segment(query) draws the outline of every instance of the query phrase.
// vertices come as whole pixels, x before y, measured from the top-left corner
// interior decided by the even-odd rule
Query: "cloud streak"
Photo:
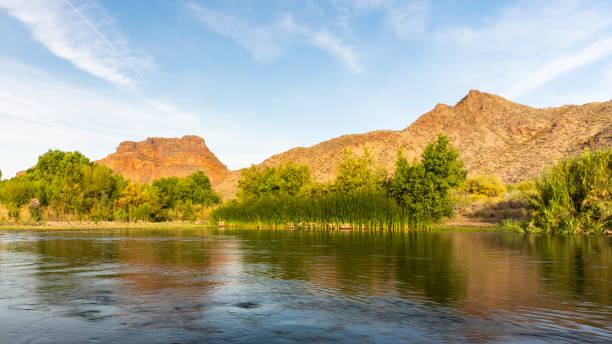
[[[258,27],[249,25],[237,18],[208,9],[193,3],[188,3],[187,7],[193,14],[197,18],[206,25],[207,28],[219,34],[234,40],[254,57],[257,61],[265,61],[275,59],[281,55],[281,49],[277,41],[276,34],[272,28],[263,26]]]
[[[495,15],[482,19],[481,23],[475,23],[469,26],[451,26],[441,27],[432,33],[432,37],[439,44],[454,49],[458,57],[463,57],[471,64],[478,60],[479,65],[473,74],[481,74],[480,78],[487,78],[481,83],[495,86],[489,88],[513,100],[530,92],[566,73],[612,55],[609,29],[612,24],[612,18],[608,9],[601,3],[576,0],[566,0],[558,2],[520,1],[503,9]]]
[[[350,27],[350,21],[363,14],[372,11],[381,11],[384,15],[384,22],[394,33],[399,38],[406,41],[426,34],[426,30],[429,19],[430,5],[428,0],[404,0],[400,1],[392,0],[331,0],[331,2],[341,14],[339,18],[340,26],[346,28]]]
[[[104,15],[104,11],[94,2],[89,0],[81,1],[76,5],[69,0],[0,0],[0,6],[6,9],[9,14],[23,22],[31,31],[34,38],[42,44],[53,54],[68,61],[81,70],[108,81],[118,86],[128,88],[134,88],[138,82],[146,80],[140,70],[151,66],[150,58],[141,53],[137,53],[129,49],[125,40],[114,27],[112,18]]]
[[[585,65],[601,59],[612,54],[612,38],[605,38],[594,43],[577,53],[565,56],[548,63],[528,77],[520,81],[502,94],[509,98],[515,98],[552,80],[562,74]]]
[[[328,30],[314,30],[306,26],[296,24],[291,15],[286,15],[277,23],[270,25],[258,26],[250,25],[238,18],[211,10],[193,3],[188,3],[187,8],[209,29],[220,35],[230,38],[246,50],[258,61],[266,61],[278,58],[283,54],[283,45],[288,40],[297,40],[323,50],[344,64],[350,69],[356,72],[363,72],[354,48]]]
[[[356,72],[362,72],[362,67],[361,67],[353,47],[347,44],[332,34],[326,31],[318,31],[312,30],[305,26],[297,25],[294,21],[292,15],[285,15],[281,21],[280,26],[283,30],[291,34],[296,35],[310,44],[326,51],[331,55],[343,62],[349,68]]]

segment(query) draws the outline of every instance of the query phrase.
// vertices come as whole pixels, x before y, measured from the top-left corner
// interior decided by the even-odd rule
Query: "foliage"
[[[195,204],[213,205],[220,202],[220,197],[212,190],[209,178],[202,171],[198,171],[184,178],[173,177],[163,178],[153,181],[152,187],[153,191],[153,195],[158,205],[162,208],[172,208],[182,202],[189,201]]]
[[[506,187],[497,176],[485,175],[478,175],[467,178],[462,186],[462,190],[466,193],[485,196],[490,197],[498,197],[503,195],[507,191]]]
[[[165,178],[154,182],[153,186],[130,183],[106,167],[91,162],[79,152],[64,152],[57,150],[50,150],[39,157],[37,164],[20,176],[0,182],[0,202],[10,218],[18,219],[24,222],[50,219],[55,220],[113,220],[136,221],[165,220],[181,219],[194,219],[205,213],[203,208],[220,202],[220,197],[212,190],[209,178],[201,170],[183,178]]]
[[[528,180],[512,185],[512,189],[515,190],[519,191],[522,195],[531,196],[535,194],[536,192],[536,185],[535,181],[531,180]]]
[[[401,208],[381,190],[373,191],[368,190],[348,193],[333,193],[317,196],[267,196],[242,200],[233,200],[214,210],[212,215],[214,220],[256,225],[281,226],[288,224],[325,227],[330,224],[335,228],[339,228],[343,224],[349,224],[360,228],[364,226],[371,229],[380,229],[405,228],[408,223]]]
[[[596,234],[612,228],[612,150],[592,152],[586,151],[582,156],[562,160],[555,165],[542,175],[535,185],[536,193],[528,199],[533,210],[532,219],[527,230],[532,231],[542,231],[550,233],[585,233]]]
[[[314,223],[319,226],[347,224],[360,227],[393,229],[411,227],[427,226],[443,217],[452,215],[453,202],[450,196],[450,189],[457,187],[465,178],[466,173],[456,151],[444,136],[440,136],[436,142],[431,144],[425,149],[421,161],[410,165],[400,152],[395,173],[389,181],[385,180],[386,171],[378,166],[367,147],[361,157],[354,157],[350,150],[345,150],[337,168],[338,174],[335,180],[328,184],[322,184],[309,182],[310,178],[301,179],[305,183],[295,183],[294,192],[283,192],[279,182],[279,170],[270,167],[260,170],[255,167],[245,170],[239,183],[239,199],[228,202],[213,211],[213,218],[218,221],[227,221],[233,223],[276,226],[285,224]],[[292,171],[300,170],[300,166],[292,165]]]
[[[266,196],[295,196],[306,192],[312,183],[310,168],[306,165],[298,165],[292,162],[287,162],[275,167],[267,167],[260,169],[255,166],[242,170],[241,178],[238,183],[239,190],[238,197],[242,199],[255,198]]]
[[[354,157],[351,149],[347,148],[343,151],[343,156],[337,168],[337,176],[332,186],[333,190],[339,192],[349,192],[367,190],[381,190],[385,182],[386,172],[382,167],[378,166],[376,161],[372,155],[371,150],[366,145],[363,156],[358,157]]]
[[[387,185],[388,192],[406,212],[412,224],[430,224],[438,221],[444,217],[452,215],[454,204],[450,194],[450,190],[459,186],[465,179],[467,173],[463,168],[463,164],[459,159],[459,153],[450,143],[446,136],[440,135],[436,142],[430,143],[425,149],[419,162],[409,163],[400,150],[396,164],[396,168],[392,178]]]

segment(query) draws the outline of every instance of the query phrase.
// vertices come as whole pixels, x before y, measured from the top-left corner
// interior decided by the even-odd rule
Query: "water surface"
[[[117,231],[35,232],[0,232],[0,343],[104,343],[119,342],[142,343],[293,343],[509,342],[568,342],[604,343],[612,341],[612,237],[561,236],[452,232],[416,233],[180,230],[172,231],[121,230]]]

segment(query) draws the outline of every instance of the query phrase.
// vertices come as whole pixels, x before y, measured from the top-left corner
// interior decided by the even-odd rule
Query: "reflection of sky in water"
[[[499,342],[556,342],[610,341],[612,333],[608,326],[612,321],[612,238],[530,236],[494,233],[364,233],[217,231],[114,231],[110,232],[36,233],[5,233],[0,236],[0,326],[6,342],[51,341],[68,343],[122,341],[152,343],[201,341],[210,342],[371,342],[394,343],[399,341]]]

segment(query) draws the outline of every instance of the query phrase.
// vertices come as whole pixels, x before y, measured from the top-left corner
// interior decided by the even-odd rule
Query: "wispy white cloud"
[[[210,30],[234,40],[245,49],[257,60],[263,61],[278,58],[281,54],[281,49],[277,41],[278,39],[273,28],[264,26],[252,26],[235,17],[214,11],[193,3],[188,3],[187,6],[197,18],[203,22]]]
[[[396,35],[404,40],[408,40],[416,36],[422,35],[426,32],[426,28],[429,17],[429,3],[426,0],[416,1],[401,2],[397,4],[386,5],[387,20],[393,29]]]
[[[575,54],[570,54],[554,60],[543,66],[525,79],[519,81],[506,91],[502,93],[509,98],[515,98],[551,80],[564,73],[587,64],[598,60],[612,54],[612,38],[606,38],[596,42]]]
[[[430,5],[428,0],[330,0],[340,13],[338,17],[339,25],[350,31],[350,23],[353,19],[371,11],[382,11],[384,14],[384,23],[389,26],[396,36],[404,40],[410,40],[416,37],[420,37],[426,33],[426,29],[430,18]]]
[[[610,26],[612,19],[606,11],[600,10],[584,1],[576,0],[566,0],[554,2],[530,1],[522,0],[504,9],[496,15],[487,18],[481,23],[475,23],[471,26],[448,26],[435,31],[435,35],[439,40],[447,42],[451,41],[476,48],[482,47],[491,51],[503,51],[518,57],[548,52],[557,53],[558,49],[573,48],[573,44],[580,43]]]
[[[303,25],[297,25],[291,15],[285,15],[279,22],[261,26],[250,25],[239,18],[214,11],[190,2],[186,7],[211,30],[219,34],[232,39],[250,53],[255,59],[261,61],[270,60],[280,57],[283,53],[283,45],[287,40],[296,39],[318,48],[322,49],[345,64],[349,68],[357,73],[362,71],[355,49],[330,31],[324,30],[315,30]]]
[[[256,133],[264,132],[264,123],[237,122],[228,119],[227,115],[208,111],[204,113],[185,111],[165,97],[143,99],[133,95],[123,96],[116,93],[88,90],[58,79],[52,74],[39,68],[0,56],[0,114],[0,167],[5,177],[9,177],[33,164],[37,156],[49,149],[79,150],[92,159],[99,159],[114,151],[117,145],[123,140],[142,140],[149,136],[180,137],[186,134],[194,134],[205,138],[208,146],[219,158],[231,168],[247,167],[250,163],[262,160],[280,147],[291,147],[290,139],[283,141],[273,137],[258,137]]]
[[[356,72],[361,72],[362,70],[357,55],[352,46],[347,44],[329,32],[321,30],[318,31],[312,30],[308,27],[296,24],[291,15],[285,15],[280,23],[280,27],[290,33],[298,36],[304,39],[311,44],[324,50],[341,61],[351,69]]]
[[[140,70],[149,68],[152,64],[151,58],[142,53],[131,50],[125,40],[115,28],[113,19],[105,14],[104,10],[93,1],[87,0],[82,0],[77,3],[75,0],[0,0],[0,6],[5,9],[10,15],[20,20],[31,30],[33,37],[47,48],[53,54],[69,61],[78,68],[121,87],[134,88],[138,81],[145,80]]]
[[[432,32],[433,39],[447,49],[454,49],[460,57],[467,59],[471,65],[478,62],[478,69],[474,71],[474,75],[480,74],[481,84],[491,85],[490,91],[498,92],[509,98],[518,98],[564,74],[610,55],[610,38],[609,29],[612,24],[612,16],[609,9],[601,3],[577,0],[567,0],[555,2],[523,0],[513,4],[471,26],[448,26],[439,28]]]

